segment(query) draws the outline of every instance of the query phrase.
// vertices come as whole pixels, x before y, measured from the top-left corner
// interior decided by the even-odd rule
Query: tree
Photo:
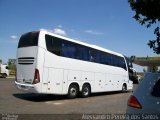
[[[16,70],[16,59],[8,59],[8,66],[10,70],[10,74],[15,74]]]
[[[151,49],[153,49],[153,50],[156,54],[160,54],[160,29],[159,25],[160,21],[160,0],[128,0],[129,3],[132,9],[132,10],[136,12],[134,16],[132,17],[135,19],[142,25],[144,25],[148,28],[155,24],[156,24],[156,29],[155,27],[154,34],[156,35],[156,39],[152,40],[151,41],[150,39],[148,44]]]

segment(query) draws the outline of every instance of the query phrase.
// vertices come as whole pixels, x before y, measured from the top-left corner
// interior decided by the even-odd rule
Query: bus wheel
[[[78,89],[77,85],[73,84],[71,84],[68,90],[68,98],[71,99],[76,98],[78,94]]]
[[[7,76],[7,74],[5,73],[1,75],[3,76],[1,77],[6,78]]]
[[[83,85],[81,93],[81,96],[84,98],[86,98],[90,95],[91,91],[90,85],[86,84],[84,85]]]
[[[125,92],[127,92],[127,85],[125,84],[123,84],[122,89],[123,94]]]

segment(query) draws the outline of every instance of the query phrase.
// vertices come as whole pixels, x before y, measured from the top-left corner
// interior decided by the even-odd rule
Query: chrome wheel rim
[[[89,90],[86,86],[83,91],[83,93],[86,97],[89,93]]]
[[[126,91],[126,88],[123,84],[122,90],[125,91]]]
[[[71,88],[70,91],[70,95],[75,96],[77,92],[75,88]]]

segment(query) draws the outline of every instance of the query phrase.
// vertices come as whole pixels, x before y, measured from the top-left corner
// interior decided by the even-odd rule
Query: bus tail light
[[[40,78],[39,71],[38,69],[35,69],[34,79],[32,84],[36,84],[40,82]]]
[[[142,106],[141,105],[135,96],[132,95],[129,99],[128,102],[128,106],[136,108],[142,109]]]

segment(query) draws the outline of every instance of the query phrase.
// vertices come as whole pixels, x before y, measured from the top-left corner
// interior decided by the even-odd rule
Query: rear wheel
[[[77,85],[71,84],[68,90],[68,98],[71,99],[76,98],[78,94],[78,89]]]
[[[125,84],[123,84],[122,88],[122,92],[127,92],[127,85]]]
[[[84,98],[88,97],[90,95],[91,91],[90,85],[86,84],[84,85],[83,85],[81,93],[81,96]]]
[[[6,78],[7,76],[7,74],[5,73],[1,75],[3,76],[1,77]]]

